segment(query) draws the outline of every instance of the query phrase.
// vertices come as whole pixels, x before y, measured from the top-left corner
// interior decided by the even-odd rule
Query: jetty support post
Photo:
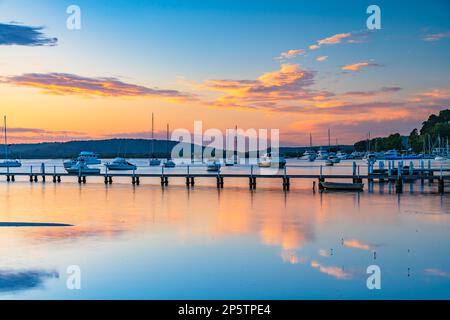
[[[414,172],[414,165],[413,161],[410,161],[409,168],[409,175],[412,176]]]
[[[31,164],[30,169],[30,177],[29,175],[30,179],[30,182],[33,182],[33,167]]]
[[[352,169],[353,183],[354,183],[358,182],[356,180],[356,174],[357,166],[355,161],[353,161],[352,165]]]
[[[105,185],[108,184],[108,170],[107,166],[105,170],[104,181]]]
[[[136,183],[135,169],[133,169],[132,178],[132,184],[135,185]]]
[[[370,161],[368,164],[368,181],[369,183],[373,182],[373,176],[374,166],[374,162]]]
[[[391,161],[388,161],[388,178],[389,182],[391,180],[392,170],[392,165]]]
[[[256,189],[256,177],[254,177],[254,167],[255,166],[251,165],[251,171],[249,179],[249,186],[250,190],[252,190]]]
[[[423,158],[420,162],[420,166],[421,168],[420,172],[421,180],[421,185],[425,184],[424,183],[424,177],[423,179],[425,169],[424,166],[424,162]]]
[[[41,163],[41,169],[42,181],[44,184],[46,180],[45,171],[45,164],[43,163]]]
[[[396,181],[395,185],[395,189],[396,193],[402,193],[403,191],[403,181],[402,177],[403,167],[403,162],[401,161],[399,161],[398,166],[398,172]]]
[[[441,163],[440,170],[440,176],[438,180],[438,192],[442,194],[444,193],[444,186],[443,171],[443,167]]]
[[[379,174],[382,176],[379,178],[379,182],[382,183],[386,180],[384,179],[385,171],[385,161],[383,160],[378,163],[379,169]]]
[[[322,184],[325,180],[323,177],[323,167],[324,166],[320,165],[320,173],[318,181],[318,188],[320,191],[324,190],[324,188]]]
[[[187,188],[191,187],[190,186],[190,168],[188,164],[187,167],[187,172],[186,179],[185,183]]]
[[[431,160],[428,160],[428,171],[429,179],[429,183],[433,183],[434,181],[433,177],[434,173],[431,168]]]
[[[56,165],[54,165],[53,176],[53,183],[56,183],[57,182],[56,175]]]
[[[290,188],[290,179],[291,178],[287,177],[287,169],[285,165],[284,170],[283,177],[283,181],[282,186],[283,184],[283,189],[284,191],[288,191]]]

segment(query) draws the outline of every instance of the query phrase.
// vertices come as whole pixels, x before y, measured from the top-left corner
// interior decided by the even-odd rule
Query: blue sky
[[[315,112],[310,108],[323,108],[312,101],[286,95],[274,105],[266,106],[269,96],[249,99],[245,94],[255,88],[243,88],[244,81],[233,91],[208,85],[210,80],[224,80],[255,81],[265,74],[281,70],[282,64],[297,65],[296,71],[305,70],[314,74],[312,83],[296,83],[296,93],[304,89],[307,96],[326,91],[330,106],[337,108],[349,104],[373,104],[383,100],[387,105],[363,108],[358,119],[353,119],[340,109],[340,118],[347,128],[333,128],[348,142],[372,130],[381,135],[396,131],[398,127],[375,114],[385,111],[389,102],[403,104],[395,114],[395,106],[388,110],[401,122],[399,130],[406,134],[431,111],[438,110],[438,105],[447,103],[445,94],[448,87],[450,36],[450,2],[434,0],[421,4],[413,1],[172,1],[46,1],[2,0],[0,4],[0,24],[20,23],[25,26],[43,26],[45,35],[58,38],[56,46],[0,45],[1,77],[14,77],[31,73],[47,74],[61,73],[90,78],[117,78],[123,83],[165,90],[173,90],[197,96],[197,101],[174,103],[151,98],[101,97],[79,97],[71,89],[69,94],[59,92],[52,97],[35,82],[31,87],[15,81],[0,87],[0,92],[5,92],[18,113],[17,126],[32,126],[30,119],[22,116],[32,109],[20,92],[25,92],[56,118],[65,115],[56,105],[81,105],[104,114],[109,104],[112,124],[109,132],[98,131],[94,125],[61,119],[60,128],[45,122],[40,125],[50,132],[66,129],[93,137],[109,134],[131,133],[120,121],[122,106],[127,105],[139,119],[153,110],[175,125],[189,127],[192,120],[204,120],[211,126],[233,127],[238,113],[244,127],[282,127],[286,134],[300,143],[308,141],[309,131],[320,133],[325,125],[332,127],[331,117],[336,109]],[[384,87],[401,88],[391,97],[373,95],[372,100],[356,101],[360,96],[345,100],[340,95],[349,92],[374,92]],[[366,7],[376,3],[382,11],[382,29],[371,32],[366,29]],[[79,5],[82,15],[82,29],[74,32],[66,28],[66,8],[72,4]],[[426,107],[410,104],[419,94],[439,90],[440,101],[426,101]],[[308,47],[333,35],[352,35],[335,43],[311,51]],[[304,54],[281,60],[276,58],[290,50],[305,50]],[[136,134],[147,130],[148,124],[136,118]],[[369,64],[357,70],[344,70],[345,66],[359,63]],[[297,108],[288,115],[280,110],[287,105]],[[187,115],[183,121],[172,118],[182,112]],[[408,108],[415,108],[421,112],[407,112]],[[222,96],[228,104],[217,103]],[[317,57],[327,57],[318,62]],[[266,82],[262,87],[268,91]],[[357,109],[349,107],[350,113]],[[438,37],[424,40],[433,35]]]

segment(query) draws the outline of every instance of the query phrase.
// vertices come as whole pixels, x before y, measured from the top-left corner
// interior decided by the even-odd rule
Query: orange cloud
[[[104,97],[143,97],[160,98],[175,101],[184,101],[193,99],[192,95],[180,92],[176,90],[165,90],[145,87],[133,84],[125,83],[115,78],[94,78],[84,77],[72,74],[62,73],[31,73],[18,76],[14,76],[5,78],[1,82],[17,86],[36,88],[43,90],[44,93],[56,95],[77,95],[89,97],[97,96]]]
[[[316,99],[322,101],[327,97],[333,94],[323,91],[316,91],[310,88],[314,83],[315,72],[303,69],[297,64],[282,64],[279,70],[265,73],[255,80],[209,80],[204,82],[204,88],[211,90],[220,91],[225,93],[214,101],[205,103],[208,105],[214,107],[255,110],[275,110],[280,107],[280,103],[284,102],[288,104],[297,103],[313,103]]]
[[[375,63],[365,62],[358,62],[360,63],[349,64],[351,65],[346,65],[342,67],[342,70],[349,71],[358,71],[364,68],[371,67],[380,67],[381,65]]]
[[[295,49],[293,50],[289,50],[280,54],[280,56],[276,59],[290,59],[300,55],[302,55],[306,53],[306,51],[302,49]]]
[[[332,36],[322,39],[318,40],[316,44],[310,45],[309,48],[311,50],[315,50],[319,49],[322,45],[335,45],[341,43],[344,39],[348,39],[353,35],[350,33],[339,33],[341,34],[336,34]]]

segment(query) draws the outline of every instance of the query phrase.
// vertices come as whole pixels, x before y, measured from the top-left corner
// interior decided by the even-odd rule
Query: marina
[[[256,189],[258,179],[268,179],[279,181],[283,190],[289,190],[294,180],[311,180],[321,190],[321,183],[335,180],[344,182],[361,183],[366,180],[369,184],[375,182],[379,183],[390,182],[394,183],[396,192],[401,193],[405,183],[418,181],[422,182],[437,183],[439,192],[444,193],[446,182],[450,180],[450,166],[436,161],[409,161],[406,166],[403,161],[379,161],[375,164],[371,162],[359,161],[344,161],[335,167],[328,168],[325,162],[313,164],[302,161],[290,160],[283,168],[273,167],[261,167],[257,165],[237,165],[232,167],[222,166],[219,161],[209,161],[205,165],[199,164],[188,165],[184,163],[176,164],[172,160],[173,166],[168,168],[164,165],[156,167],[141,163],[146,160],[133,160],[141,165],[129,165],[129,170],[110,170],[112,161],[105,161],[105,167],[95,166],[89,167],[82,162],[70,169],[65,168],[58,164],[47,164],[43,162],[39,165],[23,165],[20,169],[8,168],[0,171],[0,177],[4,177],[7,182],[14,182],[19,179],[35,182],[47,182],[60,183],[64,180],[84,184],[91,180],[99,182],[103,179],[104,184],[111,184],[117,179],[128,179],[134,186],[143,183],[154,183],[159,180],[162,187],[167,187],[171,179],[184,180],[186,187],[193,187],[197,180],[211,179],[216,182],[217,188],[224,188],[226,179],[239,179],[247,181],[250,189]],[[60,161],[50,161],[46,162],[60,163]]]

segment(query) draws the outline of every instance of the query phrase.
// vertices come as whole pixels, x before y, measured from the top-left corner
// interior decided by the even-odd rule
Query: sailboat
[[[176,166],[175,162],[171,159],[169,155],[168,156],[168,157],[165,163],[164,162],[164,167],[169,168],[174,168]],[[169,146],[168,148],[169,140],[169,124],[167,124],[167,132],[166,149],[166,153],[169,154]]]
[[[310,132],[310,149],[305,151],[303,155],[300,159],[303,160],[307,160],[311,162],[315,161],[316,157],[317,157],[316,153],[313,148],[312,145],[312,135]]]
[[[151,154],[152,158],[150,159],[149,164],[151,166],[160,166],[161,162],[160,160],[154,157],[154,115],[152,112],[152,135],[151,150]]]
[[[4,138],[5,156],[5,160],[1,162],[0,163],[0,168],[2,168],[21,167],[21,163],[17,160],[8,159],[8,148],[7,137],[7,133],[6,116],[4,116]]]

